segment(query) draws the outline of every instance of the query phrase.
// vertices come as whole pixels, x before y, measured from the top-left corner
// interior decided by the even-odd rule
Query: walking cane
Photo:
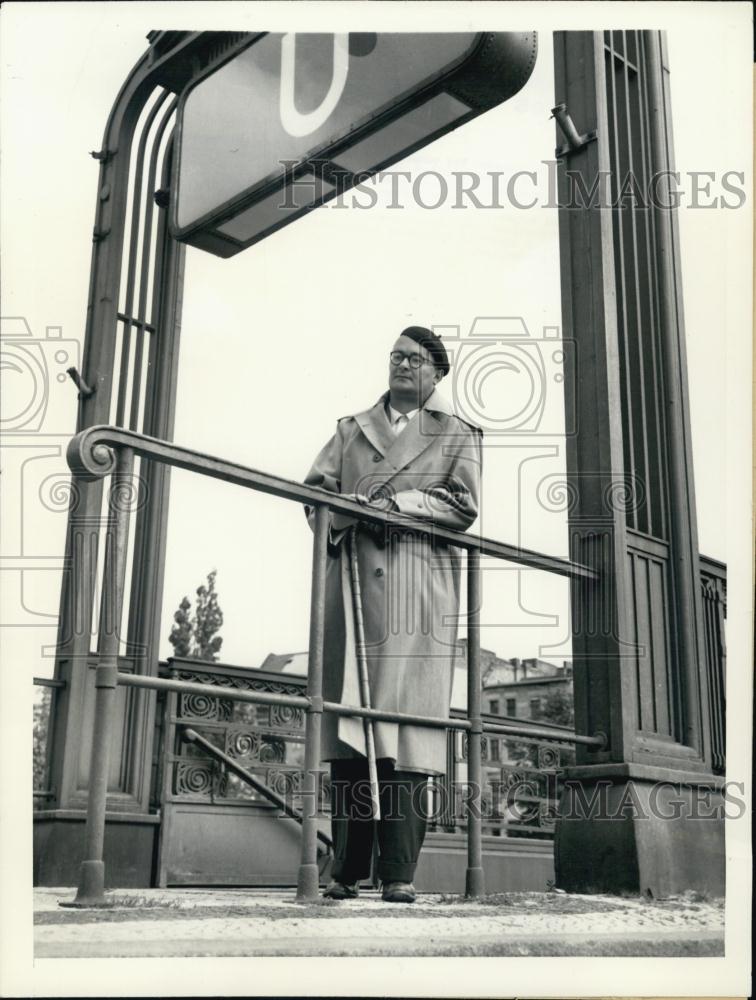
[[[357,526],[352,526],[349,535],[349,550],[356,638],[356,649],[361,701],[361,707],[371,709],[371,703],[365,646],[364,624],[356,541]],[[380,812],[373,723],[372,718],[363,718],[365,736],[372,812],[374,821],[380,820]]]

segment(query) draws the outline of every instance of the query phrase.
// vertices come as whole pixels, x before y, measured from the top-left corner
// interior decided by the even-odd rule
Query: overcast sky
[[[414,202],[409,187],[400,187],[402,210],[390,210],[391,185],[376,184],[377,205],[369,210],[323,208],[227,262],[192,248],[188,250],[175,438],[177,442],[299,480],[341,416],[370,406],[386,386],[387,351],[399,331],[410,323],[456,328],[466,338],[476,317],[519,317],[535,342],[561,325],[556,209],[454,209],[452,196],[435,211]],[[84,332],[97,166],[87,152],[100,147],[104,123],[119,86],[144,49],[150,28],[417,29],[400,10],[375,12],[375,21],[329,22],[327,7],[318,21],[311,3],[297,8],[238,5],[84,4],[7,4],[3,11],[3,317],[26,317],[34,336],[44,340],[47,327],[59,327],[73,352]],[[720,560],[728,557],[728,478],[737,459],[732,429],[743,416],[726,408],[747,379],[750,198],[741,210],[689,208],[690,171],[713,171],[712,196],[720,194],[723,172],[742,171],[750,183],[749,50],[742,5],[686,5],[685,23],[667,7],[634,4],[609,7],[603,19],[569,27],[668,27],[676,158],[687,196],[679,214],[700,548]],[[169,653],[170,614],[213,568],[225,616],[223,660],[257,666],[266,655],[306,648],[311,537],[298,507],[182,473],[173,473],[161,656]],[[53,659],[41,649],[54,641],[65,518],[59,485],[68,477],[61,450],[75,426],[76,393],[47,346],[51,374],[49,406],[39,434],[7,438],[5,506],[5,554],[36,559],[33,572],[4,572],[5,625],[5,639],[32,674],[52,674]],[[453,191],[455,171],[504,172],[535,170],[543,197],[554,146],[552,37],[555,10],[568,27],[566,6],[535,4],[488,9],[484,18],[475,5],[442,5],[448,30],[477,29],[540,28],[540,50],[533,77],[517,96],[393,168],[442,174]],[[566,556],[566,514],[546,507],[541,499],[565,469],[561,386],[547,350],[544,416],[536,432],[486,440],[480,529],[485,535]],[[486,563],[483,644],[503,656],[570,657],[566,583],[559,578]],[[503,370],[488,381],[482,404],[493,417],[497,400],[519,398],[523,383]],[[430,173],[420,196],[431,202],[439,191]],[[441,388],[459,406],[458,387],[449,377]]]

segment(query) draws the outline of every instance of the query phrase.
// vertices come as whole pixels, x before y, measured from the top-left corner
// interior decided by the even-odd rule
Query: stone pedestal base
[[[157,836],[159,829],[159,817],[152,815],[107,813],[104,844],[105,888],[146,887],[153,885]],[[34,815],[33,868],[35,886],[78,886],[80,879],[80,863],[84,860],[86,812],[78,810],[48,810]]]
[[[555,832],[555,864],[556,886],[569,892],[639,893],[661,898],[694,889],[716,897],[725,895],[725,856],[723,779],[712,775],[681,773],[670,769],[623,765],[602,765],[568,770]]]

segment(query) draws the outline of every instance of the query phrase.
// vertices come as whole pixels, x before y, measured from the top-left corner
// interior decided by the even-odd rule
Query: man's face
[[[405,396],[414,396],[421,404],[429,396],[441,375],[432,362],[431,356],[428,350],[408,337],[400,336],[391,349],[392,353],[399,352],[405,356],[398,366],[389,361],[389,388]],[[423,363],[418,367],[412,367],[409,358],[420,358]]]

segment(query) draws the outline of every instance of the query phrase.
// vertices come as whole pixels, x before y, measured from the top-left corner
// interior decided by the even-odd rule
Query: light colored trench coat
[[[373,708],[448,718],[456,647],[463,551],[432,539],[375,526],[358,531],[357,546],[371,700]],[[393,436],[385,409],[387,393],[368,411],[339,419],[336,432],[317,457],[305,481],[335,493],[369,495],[377,486],[392,497],[400,513],[457,530],[467,529],[477,517],[481,466],[481,430],[455,416],[446,402],[435,390],[399,436]],[[354,520],[343,515],[332,514],[326,576],[326,605],[323,698],[351,705],[361,705],[355,649],[352,588],[347,534]],[[375,725],[376,757],[393,759],[398,770],[443,774],[446,760],[446,731],[377,721]],[[365,755],[363,720],[323,714],[322,759],[326,761]]]

